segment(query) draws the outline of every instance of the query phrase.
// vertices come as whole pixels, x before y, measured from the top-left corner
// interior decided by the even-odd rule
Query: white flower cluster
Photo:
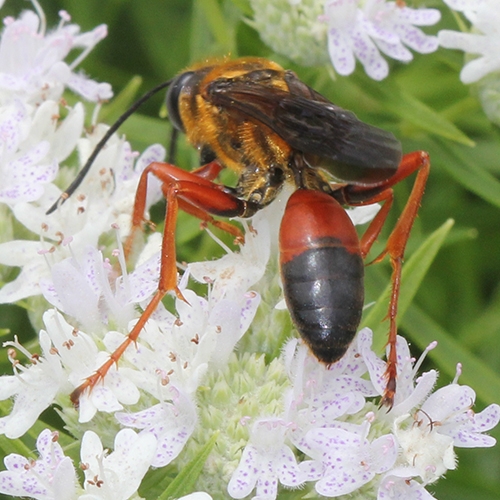
[[[244,498],[256,488],[258,499],[275,499],[277,494],[278,483],[293,488],[314,480],[316,492],[328,498],[351,494],[369,484],[372,497],[379,499],[433,499],[424,486],[434,482],[448,470],[456,468],[455,447],[489,447],[495,444],[494,438],[482,434],[500,422],[500,406],[493,404],[476,415],[472,409],[476,395],[470,387],[457,385],[460,367],[453,383],[430,394],[438,375],[434,369],[417,378],[417,371],[425,355],[416,363],[411,357],[407,342],[398,336],[398,388],[393,408],[389,412],[366,399],[381,396],[384,391],[385,363],[371,350],[372,332],[365,328],[343,358],[328,369],[318,363],[304,345],[292,340],[285,349],[285,361],[293,387],[286,393],[287,409],[282,417],[262,418],[253,423],[250,440],[228,487],[229,494],[236,499]],[[309,459],[298,464],[290,445],[301,451]],[[426,352],[436,346],[433,342]]]
[[[325,63],[329,58],[335,69],[341,75],[349,75],[355,70],[356,59],[361,62],[367,74],[375,80],[382,80],[388,75],[389,66],[382,54],[403,62],[410,62],[414,58],[409,49],[422,53],[429,53],[438,49],[438,39],[434,36],[427,35],[417,26],[432,26],[440,20],[440,12],[435,9],[413,9],[398,1],[376,0],[300,0],[296,1],[284,0],[250,0],[254,13],[254,19],[251,23],[259,32],[265,42],[278,52],[301,64],[310,65]]]
[[[54,499],[67,500],[78,498],[82,500],[93,500],[106,499],[125,500],[134,495],[149,465],[156,448],[156,442],[152,434],[138,435],[130,429],[124,429],[117,434],[114,443],[114,452],[108,453],[103,447],[99,436],[90,430],[85,433],[81,443],[81,467],[85,475],[85,492],[82,496],[77,493],[77,477],[71,459],[66,457],[58,441],[58,433],[45,429],[38,437],[36,445],[39,455],[39,460],[30,460],[18,454],[11,454],[5,458],[6,471],[0,472],[0,491],[13,496],[27,497],[42,500]],[[211,496],[201,492],[182,497],[178,500],[209,500]]]
[[[497,0],[443,0],[449,7],[464,14],[473,26],[471,34],[442,29],[437,36],[425,34],[419,27],[435,25],[441,18],[440,10],[429,8],[410,8],[403,1],[381,0],[249,0],[255,15],[249,23],[257,29],[265,43],[274,50],[303,65],[314,65],[323,64],[330,60],[336,72],[344,76],[352,74],[358,59],[371,79],[382,80],[389,74],[389,65],[385,57],[406,63],[414,59],[411,51],[426,54],[436,51],[439,46],[460,50],[480,56],[467,62],[461,73],[461,78],[464,83],[476,82],[488,74],[500,70],[500,58],[497,50],[500,42],[500,16]]]
[[[384,0],[330,0],[325,2],[323,20],[328,26],[328,51],[335,70],[341,75],[349,75],[354,71],[356,58],[361,62],[367,74],[375,80],[381,80],[389,74],[389,65],[381,53],[399,61],[408,62],[412,60],[413,56],[408,47],[420,53],[434,52],[438,47],[437,37],[424,34],[417,26],[432,26],[440,20],[440,12],[435,9],[414,9]]]

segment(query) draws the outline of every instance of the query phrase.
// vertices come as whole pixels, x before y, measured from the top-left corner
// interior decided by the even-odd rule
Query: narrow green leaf
[[[488,403],[498,400],[500,392],[500,375],[486,365],[483,361],[461,345],[452,335],[440,326],[414,304],[411,304],[401,324],[411,337],[413,343],[423,350],[433,341],[437,341],[439,346],[428,354],[442,371],[452,378],[456,372],[456,366],[459,361],[462,365],[464,371],[459,381],[470,386],[474,389],[481,400]]]
[[[233,53],[235,48],[232,33],[233,31],[226,22],[221,6],[217,0],[202,0],[199,4],[204,13],[212,34],[215,39],[224,52],[229,53]]]
[[[0,435],[0,456],[5,457],[11,453],[15,453],[23,456],[29,458],[36,458],[36,456],[32,450],[19,439],[9,439],[4,435]]]
[[[440,166],[445,169],[456,180],[465,187],[487,201],[500,208],[500,181],[486,170],[478,165],[477,154],[474,150],[468,150],[451,146],[444,141],[437,139],[433,142],[438,143],[434,146],[441,156]]]
[[[398,102],[392,100],[388,105],[403,118],[415,125],[431,133],[454,141],[469,146],[474,146],[474,142],[450,121],[442,115],[438,113],[416,98],[400,88],[398,96]]]
[[[195,482],[201,473],[204,465],[210,453],[214,446],[219,434],[217,431],[212,436],[194,459],[185,467],[184,467],[163,493],[158,498],[158,500],[162,500],[175,499],[191,493],[194,486]]]
[[[365,82],[362,89],[373,96],[382,103],[385,109],[401,117],[402,121],[407,121],[423,130],[435,135],[443,137],[468,146],[473,146],[474,142],[443,115],[435,111],[417,98],[395,84],[388,81],[382,86],[378,85],[374,82]]]
[[[438,251],[442,246],[447,235],[453,225],[454,221],[450,219],[447,221],[427,238],[403,266],[401,282],[401,288],[398,306],[398,320],[400,321],[415,295],[423,279],[434,259]],[[370,327],[374,332],[374,344],[375,350],[381,350],[386,342],[386,333],[388,329],[387,323],[381,323],[387,315],[388,301],[393,283],[389,283],[376,304],[371,308],[362,321],[362,326]]]
[[[241,10],[244,15],[249,16],[251,17],[253,14],[253,10],[249,1],[250,0],[232,0],[233,3]]]

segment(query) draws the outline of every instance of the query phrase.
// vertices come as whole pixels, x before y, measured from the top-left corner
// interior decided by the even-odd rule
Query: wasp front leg
[[[366,231],[360,242],[362,257],[366,256],[379,235],[392,205],[393,197],[392,187],[416,171],[418,171],[411,193],[403,211],[389,237],[385,249],[371,262],[379,262],[388,254],[392,268],[392,288],[387,318],[391,321],[388,340],[389,352],[387,361],[386,376],[387,384],[382,400],[382,404],[390,408],[393,406],[396,389],[397,369],[397,354],[396,350],[397,334],[397,315],[401,281],[402,266],[406,245],[422,199],[430,168],[429,156],[426,152],[418,151],[403,156],[400,166],[394,175],[386,181],[374,187],[354,186],[346,186],[343,193],[348,204],[356,206],[371,204],[377,202],[384,202],[383,206]]]
[[[179,208],[199,218],[205,223],[210,223],[228,232],[242,241],[243,236],[240,230],[232,224],[216,220],[212,216],[236,217],[246,215],[247,203],[226,191],[224,187],[215,183],[211,179],[215,178],[221,169],[220,165],[213,162],[193,172],[186,172],[171,164],[155,162],[149,165],[142,173],[135,199],[132,222],[132,230],[126,245],[130,252],[131,239],[142,226],[145,211],[148,176],[152,174],[162,181],[162,190],[166,198],[166,215],[163,236],[160,265],[160,274],[157,291],[126,338],[101,367],[72,392],[71,399],[76,407],[84,391],[91,390],[99,381],[103,379],[113,364],[117,363],[129,345],[136,342],[142,330],[164,296],[172,290],[180,299],[185,300],[177,285],[177,272],[175,238],[175,232]]]

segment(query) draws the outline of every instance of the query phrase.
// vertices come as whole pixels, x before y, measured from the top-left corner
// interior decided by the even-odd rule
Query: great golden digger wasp
[[[187,172],[170,163],[151,163],[140,178],[133,210],[132,233],[125,247],[130,248],[134,233],[140,230],[144,220],[148,175],[152,174],[160,180],[167,205],[162,247],[161,270],[157,292],[124,342],[98,371],[83,382],[71,395],[76,405],[82,392],[93,388],[131,343],[135,342],[150,316],[167,292],[172,291],[183,298],[177,286],[176,251],[174,237],[178,208],[237,237],[242,236],[238,228],[213,216],[247,218],[272,202],[286,183],[295,188],[287,204],[280,228],[280,265],[285,298],[295,326],[318,360],[329,365],[340,359],[353,339],[361,318],[364,296],[364,259],[381,231],[393,201],[393,186],[414,172],[418,172],[410,197],[382,253],[374,261],[379,261],[388,253],[392,266],[392,290],[388,316],[390,323],[386,390],[381,402],[391,408],[396,388],[396,321],[402,263],[405,247],[422,198],[430,166],[428,154],[421,151],[403,155],[400,144],[392,134],[362,122],[352,113],[338,107],[275,63],[261,58],[244,58],[236,60],[196,65],[152,91],[168,87],[167,106],[171,122],[199,152],[202,166],[195,171]],[[383,206],[360,239],[342,206],[360,206],[383,201]],[[136,107],[133,107],[103,138],[77,179],[49,211],[53,210],[74,191],[107,138]],[[235,188],[213,182],[224,167],[233,170],[239,177]]]

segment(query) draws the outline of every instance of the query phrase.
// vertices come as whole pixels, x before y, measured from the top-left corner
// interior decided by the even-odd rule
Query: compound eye
[[[166,97],[166,104],[170,121],[175,128],[182,132],[186,132],[180,115],[179,106],[180,93],[184,90],[194,73],[195,72],[190,71],[181,74],[174,79],[168,90]]]

